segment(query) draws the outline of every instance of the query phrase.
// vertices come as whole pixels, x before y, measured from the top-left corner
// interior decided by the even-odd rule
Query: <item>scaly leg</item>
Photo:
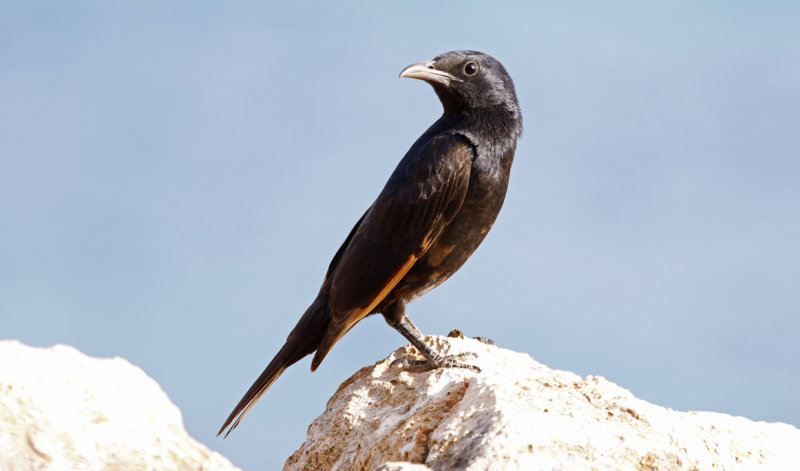
[[[456,355],[442,355],[425,343],[423,334],[420,331],[405,314],[405,304],[399,301],[397,301],[392,304],[382,313],[387,323],[401,334],[421,353],[425,360],[414,360],[403,358],[395,360],[395,363],[402,363],[410,367],[421,367],[426,369],[430,369],[446,367],[468,368],[476,371],[481,371],[477,366],[465,364],[458,361],[468,358],[473,358],[477,356],[476,354],[467,352]]]

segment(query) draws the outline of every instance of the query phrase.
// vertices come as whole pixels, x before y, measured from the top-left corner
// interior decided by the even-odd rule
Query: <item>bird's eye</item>
[[[473,75],[478,71],[478,67],[477,63],[473,62],[468,62],[464,67],[464,73],[469,76]]]

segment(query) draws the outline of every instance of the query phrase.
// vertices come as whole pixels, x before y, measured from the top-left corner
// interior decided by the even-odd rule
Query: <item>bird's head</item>
[[[520,113],[513,82],[501,63],[491,56],[481,52],[466,50],[458,50],[442,54],[429,61],[413,64],[407,67],[400,73],[400,77],[421,79],[432,85],[443,104],[446,112],[465,109],[474,110],[489,108],[502,107],[515,114]]]

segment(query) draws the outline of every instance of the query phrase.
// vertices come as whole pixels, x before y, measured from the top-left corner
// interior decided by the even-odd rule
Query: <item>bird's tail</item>
[[[287,368],[307,355],[315,351],[321,340],[327,328],[330,317],[330,312],[326,301],[318,298],[306,311],[288,337],[286,342],[269,364],[248,390],[231,413],[217,434],[219,436],[230,426],[224,437],[226,438],[230,433],[235,428],[256,402]]]

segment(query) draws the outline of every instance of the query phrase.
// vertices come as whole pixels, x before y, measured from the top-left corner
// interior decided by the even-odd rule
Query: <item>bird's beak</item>
[[[432,84],[436,83],[444,86],[448,86],[453,82],[462,82],[464,81],[446,72],[436,69],[433,61],[427,61],[410,65],[401,71],[399,77],[403,77],[419,79],[423,80]]]

